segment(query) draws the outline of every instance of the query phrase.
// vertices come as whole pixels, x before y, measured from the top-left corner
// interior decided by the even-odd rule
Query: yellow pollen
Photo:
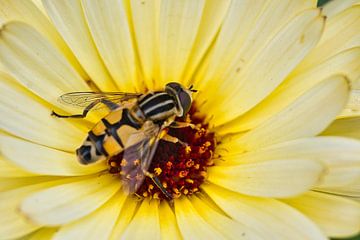
[[[194,182],[194,180],[190,179],[188,179],[184,180],[188,183],[193,184]]]
[[[137,166],[141,165],[140,164],[140,160],[138,159],[134,161],[134,165]]]
[[[189,192],[188,189],[184,189],[183,192],[186,196]]]
[[[150,192],[153,188],[154,190],[154,187],[151,183],[148,187],[148,191]]]
[[[156,199],[160,199],[159,196],[159,192],[155,192],[157,193],[153,194],[153,198]]]
[[[200,167],[200,164],[195,164],[194,167],[197,171]]]
[[[213,159],[209,159],[206,163],[207,166],[212,166],[214,163]]]
[[[158,176],[162,173],[162,169],[158,167],[156,168],[154,168],[154,173]]]
[[[200,175],[203,177],[207,177],[207,172],[205,171],[200,171]]]
[[[191,151],[191,147],[190,146],[186,146],[185,149],[186,154],[189,154]]]
[[[201,146],[199,149],[199,153],[202,154],[206,152],[206,150],[204,146]]]
[[[189,159],[186,163],[186,167],[190,168],[190,167],[194,166],[194,161],[190,159],[190,161]]]
[[[176,194],[179,194],[180,192],[177,188],[173,188],[173,192]]]
[[[123,167],[127,165],[128,164],[126,160],[124,159],[123,158],[120,165]]]
[[[145,198],[149,195],[148,194],[147,192],[143,192],[142,196],[143,195]]]
[[[192,191],[193,193],[198,191],[200,189],[196,188],[193,188]]]
[[[116,167],[117,166],[116,162],[111,162],[110,165],[112,167]]]
[[[167,183],[165,182],[163,182],[162,185],[164,188],[167,188]]]
[[[166,163],[167,168],[170,169],[172,167],[173,163],[169,161]]]
[[[188,171],[183,170],[185,171],[180,171],[179,173],[179,177],[182,178],[187,176],[188,172]]]
[[[208,147],[211,146],[211,142],[207,141],[206,141],[204,145],[206,146],[204,147]]]

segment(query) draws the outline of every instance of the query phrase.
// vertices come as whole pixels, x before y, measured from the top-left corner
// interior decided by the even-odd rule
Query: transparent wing
[[[160,138],[160,133],[162,130],[159,126],[155,124],[150,121],[147,121],[141,130],[130,136],[125,146],[124,154],[123,159],[126,164],[123,165],[121,170],[122,174],[122,178],[125,192],[130,193],[128,194],[135,193],[139,189],[145,178],[144,172],[148,170],[149,168],[157,148]]]
[[[138,93],[113,92],[104,92],[100,93],[92,92],[71,92],[60,96],[58,100],[59,102],[64,104],[82,108],[84,108],[91,104],[95,102],[101,102],[101,100],[105,100],[110,101],[117,104],[122,105],[126,102],[133,99],[137,98],[142,95]],[[104,107],[103,105],[99,104],[99,105],[93,108],[94,109],[99,109]]]

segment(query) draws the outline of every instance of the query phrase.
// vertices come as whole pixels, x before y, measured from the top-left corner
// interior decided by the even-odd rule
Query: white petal
[[[57,150],[22,140],[17,138],[1,135],[0,136],[0,151],[10,162],[29,172],[38,174],[49,175],[72,176],[81,175],[85,175],[98,172],[102,170],[106,169],[106,164],[102,163],[91,166],[86,166],[82,165],[78,162],[75,154]]]
[[[265,146],[298,138],[314,136],[324,130],[341,110],[345,105],[347,101],[349,93],[349,88],[347,80],[342,76],[333,76],[323,81],[301,96],[283,110],[276,114],[256,128],[233,140],[241,149],[250,150]]]
[[[160,239],[160,235],[159,208],[159,202],[156,200],[152,200],[144,199],[139,209],[125,231],[121,238],[122,239],[129,239],[140,240],[150,238],[155,240]]]
[[[85,216],[96,210],[110,199],[120,188],[120,180],[106,174],[98,176],[93,176],[84,180],[57,186],[41,191],[35,193],[25,198],[20,207],[20,211],[26,215],[30,219],[34,222],[40,224],[45,224],[49,226],[67,223]]]
[[[214,115],[212,121],[214,125],[220,125],[230,120],[247,111],[259,102],[274,90],[286,76],[300,61],[316,43],[320,37],[324,23],[324,19],[320,16],[318,10],[309,10],[298,16],[291,21],[284,27],[257,53],[248,58],[236,61],[231,64],[227,71],[218,77],[212,76],[210,81],[206,81],[204,97],[200,96],[200,101],[206,101],[202,107],[208,112],[209,117]],[[210,95],[217,96],[210,99],[203,99]],[[233,111],[226,111],[229,107]],[[228,108],[224,109],[225,104]]]
[[[223,161],[218,161],[217,165],[221,164],[227,166],[247,164],[252,164],[271,160],[282,159],[309,159],[318,161],[322,163],[326,169],[326,171],[319,182],[319,186],[327,187],[335,187],[344,186],[357,179],[359,170],[360,158],[360,141],[345,138],[333,137],[317,137],[315,138],[299,139],[272,146],[271,147],[243,154],[236,154],[227,156],[223,155]],[[231,145],[222,147],[232,149]],[[288,165],[293,165],[290,161]],[[344,175],[344,172],[349,173]]]
[[[255,127],[262,123],[289,105],[300,96],[320,82],[332,75],[342,73],[352,80],[357,79],[360,75],[360,48],[354,48],[342,52],[330,58],[322,63],[311,68],[303,72],[299,72],[298,74],[292,74],[276,89],[263,101],[248,112],[231,122],[226,124],[218,129],[217,132],[221,132],[223,134],[230,132],[236,132],[245,131]]]
[[[159,209],[160,227],[161,235],[161,239],[166,239],[170,237],[171,235],[171,239],[176,240],[181,240],[182,238],[180,231],[178,227],[176,218],[173,211],[172,210],[167,202],[163,201],[160,204]]]
[[[62,36],[69,46],[85,70],[101,90],[106,91],[114,91],[115,87],[98,53],[90,33],[85,19],[80,0],[66,1],[68,0],[59,0],[55,1],[49,0],[44,0],[43,3],[46,10],[49,16]]]
[[[94,212],[85,217],[78,220],[65,225],[60,228],[60,229],[52,239],[58,240],[63,239],[67,240],[70,239],[85,239],[104,240],[108,240],[117,219],[126,197],[122,192],[119,192],[110,200],[100,208]]]
[[[350,7],[353,5],[360,4],[360,1],[358,0],[334,0],[330,1],[324,5],[323,10],[324,14],[328,17],[332,17]]]
[[[360,139],[360,117],[351,117],[349,118],[343,118],[335,120],[325,131],[321,133],[321,135],[330,136],[341,136],[355,138]]]
[[[208,181],[220,186],[227,188],[233,191],[248,195],[266,197],[287,197],[300,194],[308,190],[319,182],[322,173],[324,169],[320,163],[315,161],[309,160],[288,159],[286,160],[274,160],[257,163],[253,163],[237,165],[227,167],[221,166],[215,166],[208,169]]]
[[[75,148],[81,144],[86,134],[84,127],[80,128],[63,119],[57,119],[51,116],[51,110],[47,107],[37,101],[34,95],[31,94],[15,83],[10,77],[0,73],[0,111],[3,115],[0,119],[0,124],[2,129],[12,134],[39,144],[68,151],[74,151]]]
[[[88,77],[71,51],[55,28],[45,15],[41,2],[34,2],[27,0],[0,0],[0,20],[2,17],[4,21],[12,21],[12,20],[25,22],[33,27],[40,33],[58,49],[66,58],[71,64],[80,74],[83,78],[87,79]]]
[[[134,92],[137,85],[141,82],[137,80],[138,65],[135,54],[135,48],[132,43],[131,32],[126,11],[126,7],[124,2],[117,0],[109,0],[105,1],[101,0],[83,0],[82,3],[84,11],[89,27],[91,33],[98,50],[104,62],[112,77],[121,90],[127,92]],[[143,90],[139,86],[136,88]]]
[[[317,240],[322,239],[327,239],[311,221],[292,208],[276,200],[268,198],[258,198],[245,196],[211,185],[207,185],[203,184],[202,187],[212,200],[233,219],[252,229],[254,229],[267,239],[279,239],[283,240],[292,239],[296,240],[311,239]]]
[[[29,89],[37,95],[49,102],[60,107],[62,107],[57,100],[59,96],[67,92],[88,90],[88,88],[84,81],[61,54],[40,34],[30,26],[20,22],[10,22],[3,26],[0,37],[0,53],[1,61],[13,76],[24,86]]]
[[[185,197],[178,199],[176,199],[175,204],[175,216],[176,216],[179,228],[184,239],[215,239],[223,239],[226,237],[222,233],[218,231],[203,219],[196,210],[189,199]]]
[[[310,192],[296,198],[286,200],[284,201],[299,210],[307,216],[319,226],[325,232],[327,236],[334,238],[341,238],[353,236],[360,232],[360,204],[348,199],[341,197],[322,193]]]
[[[22,200],[30,194],[37,191],[59,184],[64,183],[71,181],[71,177],[70,179],[64,179],[56,181],[46,182],[28,186],[22,187],[12,190],[5,192],[0,192],[0,211],[2,215],[0,219],[0,236],[5,236],[10,239],[20,237],[36,230],[37,229],[41,228],[41,224],[36,224],[31,222],[21,214],[18,208]],[[32,178],[28,178],[28,182],[32,180]]]

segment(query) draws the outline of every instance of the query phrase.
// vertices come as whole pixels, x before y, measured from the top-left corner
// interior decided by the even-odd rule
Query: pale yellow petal
[[[22,187],[39,183],[51,181],[59,179],[58,177],[40,176],[29,176],[21,177],[23,176],[17,177],[11,177],[1,176],[0,181],[0,192],[8,191],[14,189]]]
[[[0,0],[0,20],[1,18],[5,21],[9,21],[16,20],[24,22],[32,26],[57,48],[66,58],[71,64],[79,73],[83,78],[87,79],[88,77],[71,51],[55,28],[44,14],[45,13],[40,1],[36,2],[31,1],[27,0]]]
[[[37,175],[24,170],[20,168],[12,163],[1,154],[0,157],[0,177],[4,178],[23,177]]]
[[[205,4],[205,0],[184,0],[180,1],[174,0],[170,0],[161,2],[159,21],[160,21],[159,28],[159,79],[156,81],[162,86],[169,82],[174,82],[172,81],[180,82],[182,81],[181,77],[191,52],[200,24],[203,11]]]
[[[266,198],[259,198],[244,196],[215,186],[211,184],[203,184],[202,187],[209,196],[230,217],[251,229],[254,229],[267,239],[277,239],[286,240],[291,239],[295,240],[312,239],[316,240],[323,239],[327,239],[314,223],[297,211],[283,203],[274,199]]]
[[[51,116],[51,109],[38,102],[34,96],[23,88],[13,82],[15,81],[8,76],[0,73],[0,111],[2,115],[0,119],[0,124],[2,129],[12,134],[36,143],[51,147],[68,151],[74,151],[82,142],[86,134],[85,127],[80,128],[66,120],[62,119],[58,119]]]
[[[314,189],[322,192],[331,193],[337,195],[353,198],[358,200],[359,202],[360,200],[360,178],[358,175],[358,178],[347,185],[343,185],[339,187],[330,187],[320,188],[316,188]]]
[[[91,33],[97,48],[102,58],[105,65],[109,71],[116,84],[120,89],[122,91],[129,92],[133,92],[137,89],[142,90],[144,89],[137,85],[142,83],[137,78],[138,64],[135,54],[135,48],[132,42],[131,32],[126,11],[125,2],[116,0],[94,0],[83,0],[82,3],[84,11],[89,27]]]
[[[175,216],[176,216],[179,228],[184,239],[202,239],[206,240],[209,239],[214,240],[219,239],[223,239],[226,237],[222,233],[215,229],[212,225],[205,221],[197,211],[195,207],[191,203],[191,202],[188,198],[184,197],[175,200]]]
[[[124,203],[115,226],[112,233],[111,237],[108,239],[115,240],[121,239],[121,238],[124,232],[133,218],[134,214],[135,214],[137,209],[138,209],[139,202],[137,200],[136,202],[134,198],[129,197]]]
[[[207,87],[203,94],[206,93],[205,102],[201,107],[206,110],[209,118],[211,118],[211,123],[217,126],[225,123],[233,119],[247,111],[253,107],[273,91],[302,59],[317,42],[321,35],[324,24],[324,19],[319,15],[319,10],[308,10],[296,17],[280,30],[278,34],[267,43],[259,53],[254,55],[248,60],[239,61],[234,63],[226,74],[222,75],[222,79],[212,78],[214,80],[206,82]],[[206,98],[206,96],[213,96],[217,97],[210,98]],[[232,108],[232,112],[227,110]]]
[[[211,45],[220,29],[224,20],[228,14],[228,10],[231,3],[231,0],[224,0],[220,1],[216,0],[206,0],[196,38],[191,51],[188,62],[184,70],[182,80],[186,86],[189,86],[192,80],[192,76],[203,58],[205,58],[205,54],[211,49]]]
[[[10,22],[2,27],[0,37],[0,55],[1,61],[11,74],[25,87],[52,104],[63,108],[56,99],[61,95],[67,92],[89,90],[85,82],[64,57],[60,53],[57,49],[52,46],[46,39],[33,28],[26,24],[19,22]]]
[[[182,238],[180,231],[178,227],[176,218],[173,211],[172,210],[167,202],[163,201],[162,201],[159,207],[160,226],[161,238],[162,239],[166,239],[170,238],[174,240],[181,240]]]
[[[317,184],[324,169],[321,163],[311,160],[287,159],[285,160],[274,160],[257,163],[252,163],[229,166],[215,166],[208,169],[208,181],[233,191],[248,195],[264,197],[287,197],[301,194]]]
[[[359,29],[360,19],[360,5],[356,5],[328,19],[324,32],[319,43],[299,65],[295,70],[295,72],[301,72],[308,68],[309,68],[322,62],[328,58],[344,50],[351,48],[360,46],[360,33]]]
[[[331,0],[323,6],[323,11],[326,16],[331,17],[332,17],[350,7],[354,5],[360,4],[360,1],[358,0]]]
[[[360,117],[360,86],[356,86],[353,83],[352,88],[357,88],[353,90],[352,90],[350,94],[349,100],[345,108],[342,112],[338,117],[339,118],[356,117]],[[360,81],[356,81],[359,83],[360,83]]]
[[[65,0],[59,0],[55,1],[49,0],[44,0],[43,3],[46,10],[49,16],[60,33],[79,61],[88,74],[101,90],[106,91],[114,91],[115,86],[110,76],[101,59],[94,43],[87,25],[80,0],[75,0],[71,1]]]
[[[335,120],[332,124],[321,133],[321,135],[330,136],[341,136],[355,138],[360,139],[360,117],[350,117],[348,118],[343,118]]]
[[[218,212],[206,204],[203,200],[195,196],[190,198],[191,203],[201,217],[215,229],[224,235],[225,239],[235,239],[233,240],[242,239],[264,239],[265,236],[260,237],[256,232],[256,229],[252,229],[230,218],[224,214]]]
[[[88,166],[80,165],[75,154],[57,150],[22,140],[14,137],[6,136],[0,134],[0,148],[1,154],[7,158],[13,164],[29,172],[37,174],[49,175],[70,176],[85,175],[99,172],[107,168],[106,164],[102,163]]]
[[[119,179],[107,174],[97,176],[93,176],[86,179],[67,184],[52,187],[32,194],[23,200],[20,207],[20,211],[28,217],[32,222],[40,224],[45,224],[49,226],[57,225],[67,223],[76,220],[89,214],[97,209],[109,200],[119,189],[121,185]]]
[[[0,211],[2,215],[0,219],[0,236],[5,236],[9,238],[15,238],[20,237],[41,228],[41,225],[30,222],[18,209],[22,199],[35,192],[53,186],[71,181],[71,177],[70,179],[64,179],[56,181],[46,182],[28,186],[16,188],[16,189],[0,193]],[[29,181],[33,180],[29,177]]]
[[[342,73],[351,80],[357,79],[360,75],[360,48],[352,48],[344,51],[330,58],[322,63],[296,75],[292,74],[276,89],[263,101],[248,112],[242,116],[218,128],[216,131],[223,134],[230,132],[238,132],[248,130],[257,126],[267,120],[273,115],[277,113],[293,102],[297,98],[323,80],[332,75]]]
[[[145,84],[148,89],[154,89],[157,85],[161,85],[155,82],[158,80],[158,76],[159,58],[158,54],[159,48],[159,37],[158,39],[159,31],[159,27],[160,7],[161,1],[157,0],[143,0],[141,1],[130,1],[130,6],[131,10],[132,20],[134,31],[134,38],[136,43],[140,61]],[[164,86],[157,86],[162,87]]]
[[[118,217],[120,211],[123,206],[126,196],[121,191],[116,194],[106,203],[96,211],[78,220],[62,226],[52,239],[58,240],[65,239],[63,240],[75,239],[102,240],[107,240],[112,232],[113,228]]]
[[[283,200],[306,215],[313,221],[325,232],[327,236],[334,238],[340,238],[349,237],[358,234],[360,231],[360,204],[348,199],[342,197],[316,192],[310,192],[295,198]]]
[[[24,237],[24,239],[24,240],[51,240],[54,235],[58,230],[57,228],[42,228],[29,235]],[[19,240],[23,240],[23,239],[19,239]]]
[[[279,159],[289,159],[289,165],[293,165],[292,164],[290,159],[308,159],[318,161],[322,163],[326,170],[319,181],[318,186],[327,187],[335,187],[344,186],[357,179],[360,165],[360,141],[345,138],[335,137],[317,137],[315,138],[311,138],[299,139],[272,146],[268,148],[242,154],[223,155],[223,161],[216,161],[217,165],[223,165],[229,168],[233,165],[240,165],[253,164],[259,162],[269,161]],[[231,145],[224,145],[223,147],[231,149]],[[345,175],[342,173],[348,173]]]
[[[314,136],[323,131],[331,122],[346,104],[350,90],[347,79],[342,76],[333,76],[321,82],[301,96],[283,110],[273,116],[262,124],[250,131],[238,137],[230,138],[238,147],[238,149],[251,150],[281,142],[287,141],[298,138]]]
[[[155,200],[144,199],[135,215],[132,220],[127,227],[125,231],[121,237],[121,239],[129,239],[140,240],[145,239],[150,237],[151,239],[156,240],[160,239],[161,234],[160,233],[159,210],[159,201]]]

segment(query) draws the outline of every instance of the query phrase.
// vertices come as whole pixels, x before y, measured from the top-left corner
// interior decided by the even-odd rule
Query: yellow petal
[[[33,28],[21,22],[10,22],[3,26],[0,37],[0,53],[1,61],[11,74],[24,86],[40,97],[53,104],[62,107],[56,99],[65,92],[80,91],[88,90],[88,88],[84,81],[57,49],[52,46],[46,39]]]
[[[360,178],[358,175],[357,179],[356,179],[349,184],[347,185],[343,185],[339,187],[333,187],[319,188],[315,188],[315,190],[318,190],[322,192],[331,193],[337,195],[353,198],[360,200]]]
[[[0,176],[4,178],[21,177],[23,177],[35,175],[35,174],[28,172],[20,168],[12,163],[7,159],[3,157],[5,156],[0,155]]]
[[[155,240],[160,239],[160,233],[159,210],[159,202],[156,200],[152,200],[144,199],[139,209],[125,231],[121,238],[122,239],[135,239],[133,240],[150,238]]]
[[[26,240],[48,240],[52,239],[53,235],[59,230],[56,228],[41,228],[41,229],[30,235],[25,237]]]
[[[0,0],[0,20],[1,18],[5,21],[10,21],[15,20],[24,22],[32,26],[57,48],[66,58],[71,64],[79,73],[83,78],[87,79],[88,77],[71,51],[55,28],[44,14],[43,8],[38,8],[42,2],[34,2],[26,0]]]
[[[80,128],[63,119],[57,119],[51,116],[51,109],[38,102],[35,97],[23,88],[13,82],[15,81],[8,76],[0,73],[0,111],[2,115],[0,119],[0,124],[2,129],[12,134],[36,143],[51,147],[68,151],[74,151],[75,148],[81,144],[86,134],[84,127]]]
[[[233,240],[242,239],[264,239],[264,236],[260,238],[257,234],[255,229],[251,229],[218,212],[213,209],[200,199],[194,196],[190,199],[193,206],[201,217],[215,229],[224,235],[225,239],[235,239]]]
[[[327,236],[334,238],[341,238],[353,236],[360,232],[360,204],[348,199],[342,197],[316,192],[309,192],[305,194],[295,198],[284,200],[287,203],[299,210],[307,216],[319,226],[325,232]]]
[[[71,1],[63,0],[51,1],[53,0],[44,0],[43,3],[48,14],[54,24],[83,67],[88,74],[101,90],[106,91],[114,91],[115,86],[108,73],[98,53],[92,38],[85,19],[80,0]]]
[[[102,163],[89,166],[82,165],[78,162],[75,154],[57,150],[22,140],[14,137],[6,136],[0,134],[0,151],[10,162],[29,172],[38,174],[49,175],[70,176],[85,175],[95,173],[100,171],[106,169],[106,164]]]
[[[161,87],[162,86],[171,81],[182,82],[181,76],[185,69],[186,63],[190,55],[200,24],[203,11],[205,4],[205,0],[184,0],[180,1],[174,0],[170,0],[161,2],[159,21],[160,21],[159,30],[159,62],[160,72],[158,81]]]
[[[0,211],[2,215],[0,219],[0,236],[5,236],[10,239],[20,237],[36,230],[42,226],[40,224],[36,224],[31,222],[22,215],[18,209],[19,205],[23,199],[34,192],[54,186],[58,184],[66,183],[72,180],[70,179],[64,179],[56,181],[50,181],[28,186],[16,188],[16,189],[0,193]],[[31,182],[32,178],[27,179]]]
[[[299,65],[295,71],[300,72],[315,65],[317,65],[325,60],[330,57],[344,50],[355,47],[359,47],[360,43],[360,33],[359,29],[360,19],[360,5],[356,5],[328,19],[324,32],[319,43]]]
[[[121,238],[124,232],[133,218],[133,217],[137,210],[139,205],[137,200],[136,202],[134,198],[129,197],[124,203],[115,226],[112,233],[111,237],[108,239],[115,240],[121,239]]]
[[[307,137],[316,135],[325,129],[346,104],[350,90],[348,84],[347,79],[342,76],[332,76],[318,84],[310,90],[298,98],[291,104],[256,128],[238,137],[230,140],[236,143],[239,149],[250,150],[265,146],[298,138]]]
[[[354,80],[360,76],[360,48],[354,48],[342,52],[330,58],[322,63],[311,68],[303,72],[299,72],[298,74],[292,74],[274,91],[263,101],[248,112],[247,113],[217,129],[217,132],[224,134],[230,132],[236,132],[245,131],[255,127],[267,120],[273,115],[277,113],[293,102],[298,97],[308,91],[324,79],[332,75],[341,73],[347,76],[349,79]]]
[[[85,216],[96,210],[110,199],[120,188],[120,182],[115,178],[109,175],[105,174],[98,176],[93,176],[87,179],[53,187],[35,193],[27,197],[21,204],[20,211],[28,217],[33,222],[40,224],[45,224],[49,226],[67,223]]]
[[[182,238],[180,231],[177,224],[177,221],[173,212],[169,205],[164,201],[162,201],[159,208],[160,226],[161,235],[161,239],[166,239],[170,238],[174,240],[181,240]]]
[[[180,199],[176,199],[175,204],[175,213],[177,220],[179,228],[184,239],[223,239],[226,237],[222,233],[218,231],[212,226],[203,219],[199,214],[191,203],[189,199],[184,197]]]
[[[326,16],[331,17],[332,17],[337,14],[354,5],[359,4],[360,4],[360,1],[358,0],[345,0],[347,1],[341,0],[332,0],[325,4],[324,8],[323,6],[323,11]]]
[[[104,62],[112,77],[121,91],[129,92],[133,92],[137,89],[144,90],[137,85],[141,83],[137,78],[138,64],[136,58],[131,36],[131,30],[129,26],[128,17],[125,9],[126,7],[124,2],[116,0],[102,1],[104,0],[84,0],[82,3],[89,28],[97,48]]]
[[[121,191],[116,194],[110,200],[97,210],[90,214],[85,217],[78,220],[62,226],[52,239],[60,240],[63,239],[82,239],[107,240],[112,232],[113,228],[118,217],[121,209],[126,198],[126,196]]]
[[[215,166],[208,169],[209,176],[208,181],[220,186],[227,188],[233,191],[248,195],[266,197],[287,197],[300,194],[308,190],[316,184],[317,184],[324,169],[320,163],[312,160],[286,159],[288,160],[272,160],[259,163],[235,165],[227,167],[221,166]]]
[[[206,81],[206,96],[213,96],[215,97],[204,99],[206,101],[202,107],[207,110],[209,117],[213,116],[212,123],[217,126],[225,123],[246,112],[268,95],[281,83],[287,75],[300,61],[316,43],[320,37],[324,23],[324,19],[319,14],[318,10],[308,10],[295,18],[282,28],[278,34],[267,43],[259,53],[254,55],[249,59],[235,62],[227,72],[219,78],[212,77],[212,81]],[[226,111],[230,108],[233,111]]]
[[[321,133],[321,135],[330,136],[341,136],[355,138],[360,139],[360,117],[350,117],[348,118],[343,118],[335,120],[327,129]]]
[[[216,165],[222,165],[231,167],[233,165],[254,164],[254,163],[280,159],[289,159],[289,165],[292,165],[291,159],[307,159],[319,161],[323,164],[326,170],[322,176],[318,186],[327,187],[335,187],[344,186],[357,179],[359,170],[360,158],[360,141],[345,138],[333,137],[317,137],[315,138],[299,139],[272,146],[268,148],[242,154],[226,155],[223,156],[223,161],[218,161]],[[344,175],[344,172],[349,173]]]
[[[1,176],[0,181],[0,192],[2,192],[22,187],[29,185],[55,180],[59,179],[60,178],[45,176],[31,176],[21,177],[23,176],[17,177],[11,177]]]
[[[193,79],[191,79],[193,74],[195,70],[198,66],[201,60],[205,57],[206,51],[210,50],[212,42],[215,38],[223,22],[227,15],[227,12],[232,1],[228,0],[219,1],[217,0],[206,0],[196,38],[191,51],[187,65],[184,70],[182,80],[185,84],[185,86],[189,86]]]
[[[311,239],[317,240],[322,239],[327,239],[314,224],[296,210],[276,200],[268,198],[259,198],[244,196],[215,186],[211,184],[203,184],[202,187],[209,196],[224,211],[233,219],[252,229],[254,229],[267,239],[281,239],[285,240],[290,239],[296,240]]]
[[[349,100],[347,104],[347,105],[343,111],[338,117],[338,118],[355,117],[359,117],[360,115],[360,87],[359,85],[360,81],[356,81],[358,82],[354,84],[353,83],[352,88],[357,88],[351,91]]]

